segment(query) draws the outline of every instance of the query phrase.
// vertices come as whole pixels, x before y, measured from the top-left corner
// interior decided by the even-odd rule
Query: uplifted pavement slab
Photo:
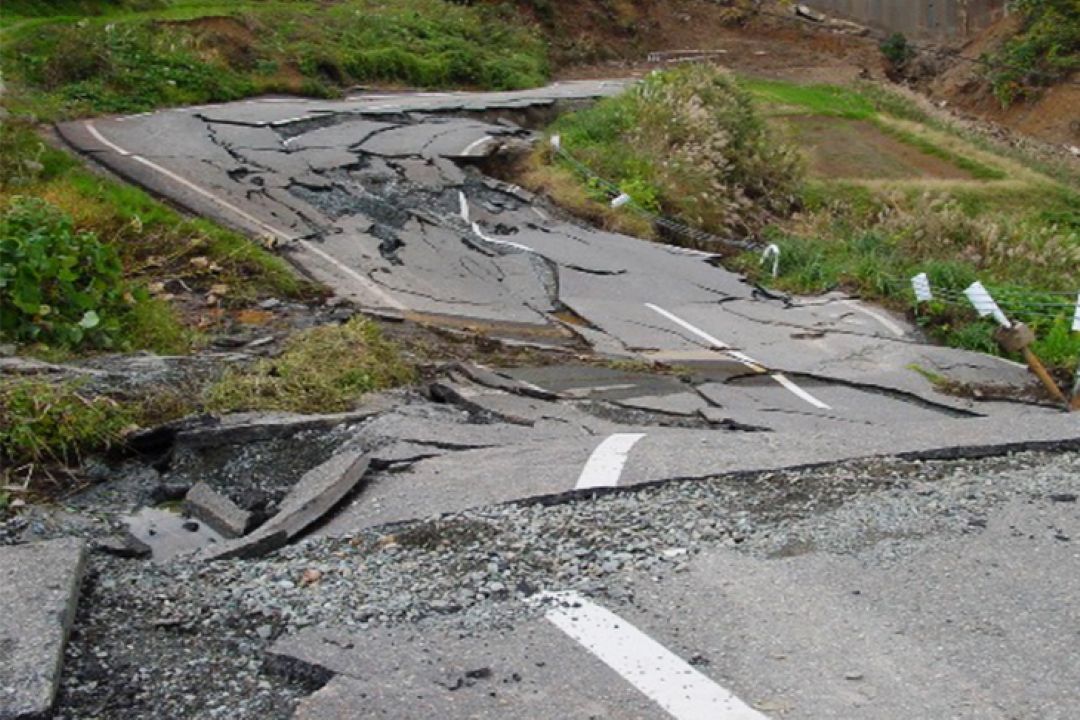
[[[65,538],[44,542],[0,548],[0,720],[34,720],[47,717],[59,683],[64,647],[75,614],[85,562],[85,543],[80,539]]]
[[[280,548],[321,518],[355,488],[370,466],[370,457],[358,450],[343,450],[322,464],[307,472],[283,500],[278,513],[250,534],[206,549],[198,556],[205,560],[256,557]]]

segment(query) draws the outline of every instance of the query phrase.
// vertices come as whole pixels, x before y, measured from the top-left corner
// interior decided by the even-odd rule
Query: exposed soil
[[[829,178],[874,179],[973,179],[971,174],[947,161],[927,154],[915,147],[890,136],[870,122],[813,115],[786,116],[782,121],[792,132],[794,141],[803,149],[812,175]]]

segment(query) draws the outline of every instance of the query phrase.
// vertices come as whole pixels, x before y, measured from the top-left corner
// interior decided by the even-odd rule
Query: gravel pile
[[[486,508],[341,539],[303,541],[261,561],[222,561],[210,564],[176,563],[165,567],[96,555],[69,652],[58,717],[286,718],[299,698],[313,689],[264,671],[261,652],[275,637],[311,625],[342,625],[361,628],[374,624],[413,622],[449,624],[463,631],[511,624],[536,611],[522,601],[538,589],[574,589],[618,603],[629,601],[627,579],[642,575],[658,578],[680,571],[700,549],[726,546],[761,555],[780,556],[813,550],[843,553],[873,553],[886,563],[904,547],[893,539],[980,532],[989,509],[1009,498],[1053,498],[1066,502],[1080,489],[1080,454],[1026,454],[971,462],[870,461],[825,468],[679,483],[574,500],[552,506],[519,504]]]

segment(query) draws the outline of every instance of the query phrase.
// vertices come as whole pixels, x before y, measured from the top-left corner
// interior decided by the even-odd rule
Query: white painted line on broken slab
[[[706,341],[715,348],[722,351],[745,365],[756,372],[762,373],[766,372],[764,366],[753,358],[739,351],[733,350],[727,344],[672,313],[652,303],[645,303],[645,306]],[[820,409],[831,409],[829,405],[821,401],[797,385],[781,373],[775,373],[770,376],[783,387],[787,389],[801,399]]]
[[[288,234],[268,224],[238,207],[171,171],[151,161],[130,152],[110,141],[101,134],[91,121],[86,121],[84,125],[90,135],[110,149],[143,165],[163,175],[243,219],[271,236],[287,242],[293,239]],[[309,241],[300,239],[295,242],[308,251],[327,262],[360,285],[364,291],[377,297],[389,307],[399,310],[406,310],[405,306],[355,270],[330,255]]]
[[[563,632],[581,645],[676,720],[768,720],[767,716],[754,709],[625,620],[612,612],[573,592],[541,593],[537,599],[555,601],[544,617]]]
[[[609,436],[593,451],[585,465],[575,486],[577,490],[601,487],[613,487],[617,486],[630,451],[637,442],[646,436],[642,433],[618,433]]]
[[[490,135],[486,135],[471,143],[465,147],[461,154],[465,156],[469,156],[471,154],[472,150],[485,143],[493,139]]]
[[[818,408],[827,410],[831,409],[829,405],[821,401],[797,385],[783,374],[779,373],[775,373],[770,376],[784,387],[801,399]]]
[[[895,335],[903,338],[906,334],[905,330],[898,325],[884,314],[869,308],[850,299],[840,301],[844,304],[874,319]]]

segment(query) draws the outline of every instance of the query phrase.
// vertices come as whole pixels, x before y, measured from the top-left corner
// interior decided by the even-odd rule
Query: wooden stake
[[[1034,372],[1049,392],[1058,400],[1071,409],[1078,409],[1072,406],[1076,404],[1075,397],[1072,405],[1066,398],[1064,394],[1050,375],[1043,365],[1040,360],[1028,346],[1021,349],[1029,368]]]

